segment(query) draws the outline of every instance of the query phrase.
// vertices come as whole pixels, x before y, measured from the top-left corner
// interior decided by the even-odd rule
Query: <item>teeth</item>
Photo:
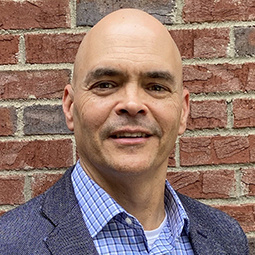
[[[139,132],[137,133],[131,133],[126,132],[122,133],[118,134],[117,133],[116,138],[130,138],[143,137],[141,138],[148,136],[144,133]]]

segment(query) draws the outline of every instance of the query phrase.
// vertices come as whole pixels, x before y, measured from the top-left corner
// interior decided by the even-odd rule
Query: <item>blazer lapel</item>
[[[207,206],[203,205],[196,201],[181,194],[177,192],[178,195],[181,200],[184,207],[186,211],[190,221],[190,229],[189,238],[195,255],[225,255],[229,254],[222,245],[221,237],[217,236],[217,238],[213,230],[215,226],[215,222],[210,221],[209,213],[211,213],[211,209]]]
[[[228,255],[229,253],[223,249],[223,248],[220,243],[215,240],[215,238],[213,234],[205,225],[201,225],[198,223],[197,225],[193,223],[190,227],[190,241],[195,255],[216,255],[214,254],[221,255]],[[194,220],[190,216],[191,221]]]
[[[190,241],[195,255],[215,255],[213,252],[213,248],[211,248],[211,242],[210,233],[207,229],[207,228],[201,225],[197,225],[192,221],[192,217],[188,214],[190,219]]]
[[[53,255],[71,255],[69,254],[78,255],[91,254],[95,255],[98,254],[95,247],[92,239],[88,231],[82,218],[76,216],[79,215],[79,208],[76,207],[57,225],[53,231],[46,240],[46,244]]]
[[[83,255],[85,254],[98,255],[92,239],[87,229],[86,225],[84,221],[77,201],[74,192],[71,180],[71,173],[74,168],[70,168],[64,175],[59,182],[54,185],[47,193],[46,191],[44,203],[42,207],[42,213],[54,226],[53,231],[45,238],[45,242],[52,255]]]

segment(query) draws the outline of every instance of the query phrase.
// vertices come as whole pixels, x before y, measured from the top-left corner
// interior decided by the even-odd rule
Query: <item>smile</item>
[[[124,133],[119,133],[112,136],[114,138],[142,138],[149,137],[149,135],[145,133],[139,132],[135,133],[123,132]]]

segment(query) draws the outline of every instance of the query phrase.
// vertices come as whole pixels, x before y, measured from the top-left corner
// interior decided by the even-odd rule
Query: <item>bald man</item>
[[[174,42],[165,27],[156,19],[144,12],[133,9],[123,9],[110,14],[101,20],[85,37],[80,46],[75,60],[73,82],[65,87],[63,99],[63,107],[68,128],[74,132],[79,157],[79,161],[67,171],[60,181],[43,194],[23,205],[5,214],[0,221],[0,255],[55,254],[63,255],[90,254],[188,254],[211,255],[226,254],[247,255],[248,251],[246,238],[238,223],[223,213],[175,192],[166,179],[166,174],[169,154],[173,150],[177,136],[184,132],[189,111],[189,92],[182,87],[182,67],[180,54]]]

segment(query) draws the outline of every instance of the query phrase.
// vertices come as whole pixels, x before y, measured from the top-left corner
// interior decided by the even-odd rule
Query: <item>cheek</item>
[[[157,122],[158,122],[166,137],[166,139],[168,139],[175,138],[175,137],[178,133],[180,121],[181,112],[180,107],[179,107],[175,104],[166,104],[168,105],[160,106],[162,107],[157,109],[157,113],[154,113],[155,118]]]
[[[95,130],[100,128],[107,119],[111,111],[111,109],[110,105],[104,102],[104,100],[96,100],[92,98],[91,98],[87,100],[80,100],[77,104],[75,108],[76,108],[76,114],[78,117],[77,119],[81,126],[89,132],[93,130],[94,133],[96,131]]]

